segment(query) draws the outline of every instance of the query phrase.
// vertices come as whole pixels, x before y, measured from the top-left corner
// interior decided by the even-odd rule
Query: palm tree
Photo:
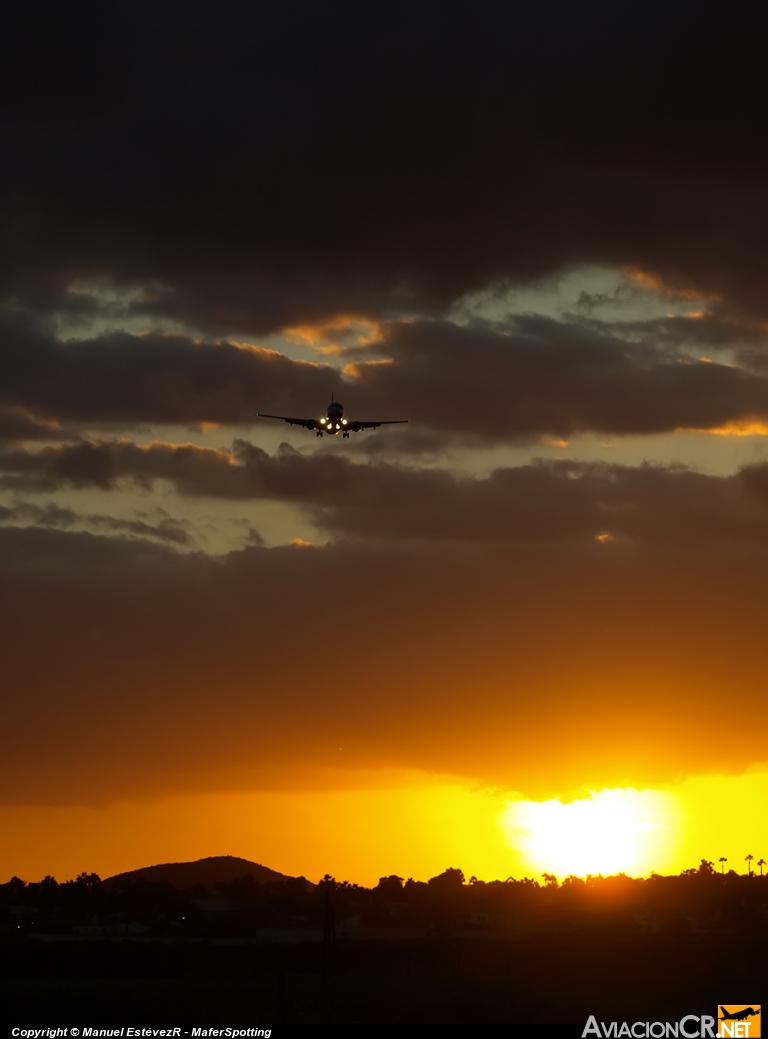
[[[724,873],[724,863],[728,861],[726,857],[720,857],[718,861],[721,863],[721,873],[725,874]]]
[[[751,875],[752,873],[751,863],[754,857],[752,854],[748,854],[745,858],[745,860],[748,864],[748,875]]]
[[[758,861],[757,865],[758,865],[760,869],[760,874],[762,878],[763,875],[763,868],[766,864],[765,860],[762,858]]]

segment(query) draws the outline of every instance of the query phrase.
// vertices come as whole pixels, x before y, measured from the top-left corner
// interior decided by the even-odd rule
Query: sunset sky
[[[21,5],[8,19],[3,47],[0,290],[0,880],[115,873],[154,863],[232,853],[314,881],[326,873],[368,885],[389,873],[425,879],[452,865],[484,879],[592,872],[670,872],[723,856],[735,870],[768,854],[768,99],[763,25],[717,6],[640,3],[156,3]],[[319,418],[334,393],[350,419],[411,419],[343,440],[255,417],[256,411]]]

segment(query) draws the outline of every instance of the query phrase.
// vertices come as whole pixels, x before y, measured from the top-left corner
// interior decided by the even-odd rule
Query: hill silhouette
[[[186,890],[196,886],[212,887],[221,884],[228,884],[239,878],[250,876],[258,883],[262,884],[288,881],[295,879],[257,863],[238,857],[228,856],[213,856],[190,862],[178,862],[161,864],[144,867],[112,876],[104,881],[105,886],[113,886],[122,881],[143,880],[154,883],[161,882],[168,883],[178,890]]]

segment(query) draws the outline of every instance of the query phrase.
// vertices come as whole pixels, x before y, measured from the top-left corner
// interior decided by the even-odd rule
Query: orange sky
[[[621,872],[637,875],[677,872],[707,858],[721,868],[720,856],[728,858],[724,868],[745,872],[745,854],[763,857],[768,834],[762,809],[768,790],[768,773],[752,772],[739,776],[701,776],[658,790],[603,792],[569,802],[525,802],[513,794],[472,785],[455,777],[415,774],[378,776],[381,785],[345,790],[192,795],[141,802],[121,802],[106,808],[2,807],[0,814],[5,839],[0,864],[3,880],[14,874],[36,881],[47,871],[63,881],[84,870],[105,876],[157,862],[198,859],[213,854],[235,854],[291,875],[303,874],[315,882],[326,873],[369,886],[391,873],[423,880],[452,866],[483,879],[530,876]]]

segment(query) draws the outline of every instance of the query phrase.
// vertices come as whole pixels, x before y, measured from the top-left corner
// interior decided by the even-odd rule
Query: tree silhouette
[[[760,869],[760,874],[762,878],[763,875],[763,868],[766,864],[765,860],[762,857],[758,862],[757,864]]]
[[[98,887],[102,881],[97,873],[89,873],[83,872],[77,876],[75,883],[87,887]]]
[[[748,875],[752,875],[751,863],[754,857],[752,854],[748,854],[745,858],[745,860],[748,864]]]
[[[445,891],[461,889],[465,882],[463,871],[456,868],[448,868],[442,873],[428,880],[428,885],[432,888]]]
[[[718,861],[721,863],[721,873],[725,874],[724,873],[724,865],[726,861],[727,863],[727,857],[720,857]]]
[[[380,878],[376,890],[381,893],[396,895],[401,895],[403,888],[403,878],[397,875],[391,875],[389,876]]]

